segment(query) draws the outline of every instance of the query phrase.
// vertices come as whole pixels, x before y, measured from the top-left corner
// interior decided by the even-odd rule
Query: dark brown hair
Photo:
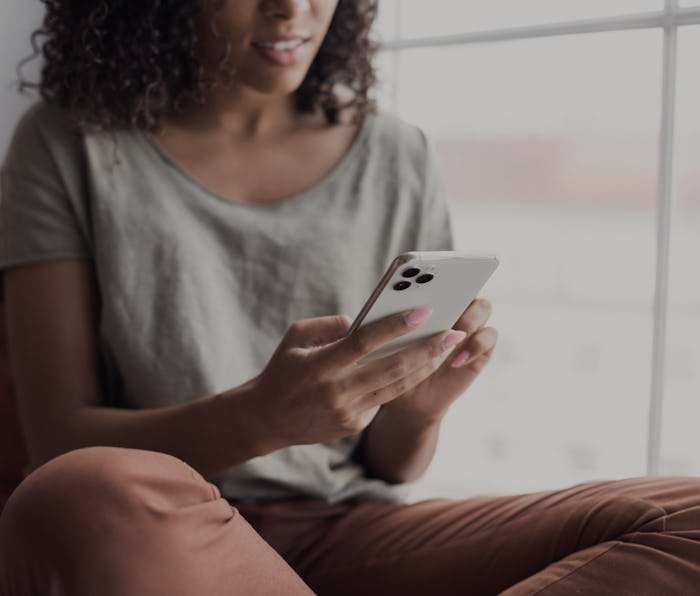
[[[178,112],[193,102],[202,102],[206,92],[230,75],[231,66],[228,62],[228,45],[222,38],[222,54],[219,66],[221,76],[216,79],[206,76],[198,54],[201,39],[197,32],[197,20],[204,8],[202,0],[42,0],[47,7],[43,26],[31,35],[36,57],[42,54],[44,61],[40,84],[22,81],[21,89],[37,88],[46,102],[60,106],[74,115],[80,126],[106,130],[134,127],[153,132],[159,129],[165,116]],[[372,63],[376,45],[370,38],[370,29],[376,14],[376,0],[340,0],[325,39],[303,82],[294,95],[297,107],[302,113],[321,109],[329,123],[337,123],[341,109],[351,107],[359,119],[375,108],[369,92],[376,79]],[[349,89],[348,99],[343,102],[336,93],[339,86]]]

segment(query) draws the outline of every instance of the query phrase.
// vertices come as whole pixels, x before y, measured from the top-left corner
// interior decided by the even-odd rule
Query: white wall
[[[0,156],[4,156],[15,124],[19,116],[34,99],[19,95],[17,88],[16,66],[21,59],[31,54],[30,33],[40,25],[43,12],[43,4],[37,0],[0,0]],[[39,62],[38,59],[23,70],[31,80],[36,80]]]

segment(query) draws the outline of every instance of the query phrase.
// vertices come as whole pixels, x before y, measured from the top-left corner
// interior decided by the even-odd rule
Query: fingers
[[[353,394],[362,395],[369,393],[398,382],[429,364],[434,371],[440,365],[449,354],[466,336],[464,331],[448,330],[443,333],[439,333],[417,344],[406,348],[396,353],[371,362],[362,366],[351,369],[351,376],[347,380],[346,388]]]
[[[487,299],[477,298],[473,300],[455,325],[454,329],[460,329],[466,332],[469,339],[459,349],[450,364],[454,369],[465,365],[486,352],[493,349],[497,340],[497,330],[485,326],[492,313],[492,305]]]
[[[496,329],[492,327],[484,327],[473,334],[459,350],[451,362],[452,368],[458,368],[476,360],[487,353],[490,356],[498,340],[498,333]]]
[[[430,309],[423,307],[411,311],[407,311],[389,316],[361,327],[349,335],[324,348],[327,366],[343,368],[355,363],[393,339],[405,335],[418,327],[429,318],[432,313]]]
[[[385,386],[362,395],[357,401],[356,406],[359,410],[363,410],[380,406],[393,400],[409,391],[427,379],[442,364],[442,360],[438,358],[430,360],[421,367],[411,372],[405,376]]]
[[[465,331],[469,337],[486,324],[492,313],[492,305],[487,299],[481,298],[475,298],[468,307],[454,326],[455,329],[460,329]]]
[[[304,319],[296,321],[290,326],[284,338],[291,344],[302,347],[315,347],[330,343],[343,337],[347,332],[351,325],[351,318],[343,314]]]

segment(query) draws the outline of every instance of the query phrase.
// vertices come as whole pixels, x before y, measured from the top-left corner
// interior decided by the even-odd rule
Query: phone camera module
[[[404,290],[411,286],[411,282],[407,281],[399,281],[393,286],[394,290],[395,290],[399,291]]]
[[[417,277],[416,282],[420,284],[423,284],[429,282],[435,277],[431,274],[424,274]]]
[[[420,273],[420,269],[413,267],[412,267],[403,271],[402,276],[408,278],[414,277]]]

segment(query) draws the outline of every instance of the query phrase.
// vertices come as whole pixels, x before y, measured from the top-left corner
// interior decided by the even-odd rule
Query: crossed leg
[[[13,494],[0,517],[0,594],[7,596],[47,595],[52,596],[188,596],[203,594],[214,596],[278,594],[292,596],[313,594],[281,557],[263,541],[239,513],[221,498],[217,489],[179,459],[157,452],[107,447],[91,447],[70,452],[52,460],[29,475]]]
[[[176,458],[155,452],[105,447],[79,449],[54,459],[31,474],[14,493],[0,517],[0,593],[4,595],[103,596],[284,595],[319,594],[413,595],[490,594],[559,596],[578,593],[601,595],[690,595],[700,593],[700,479],[656,478],[582,484],[565,490],[514,496],[428,501],[409,505],[375,502],[332,505],[319,501],[298,501],[262,506],[232,507],[197,472]]]
[[[483,497],[460,500],[436,499],[409,505],[367,502],[345,507],[317,502],[241,507],[241,511],[270,545],[278,550],[315,592],[322,595],[370,594],[395,595],[489,595],[503,592],[507,596],[593,594],[600,596],[656,596],[700,594],[700,478],[641,478],[618,481],[587,483],[562,490],[503,497]]]

